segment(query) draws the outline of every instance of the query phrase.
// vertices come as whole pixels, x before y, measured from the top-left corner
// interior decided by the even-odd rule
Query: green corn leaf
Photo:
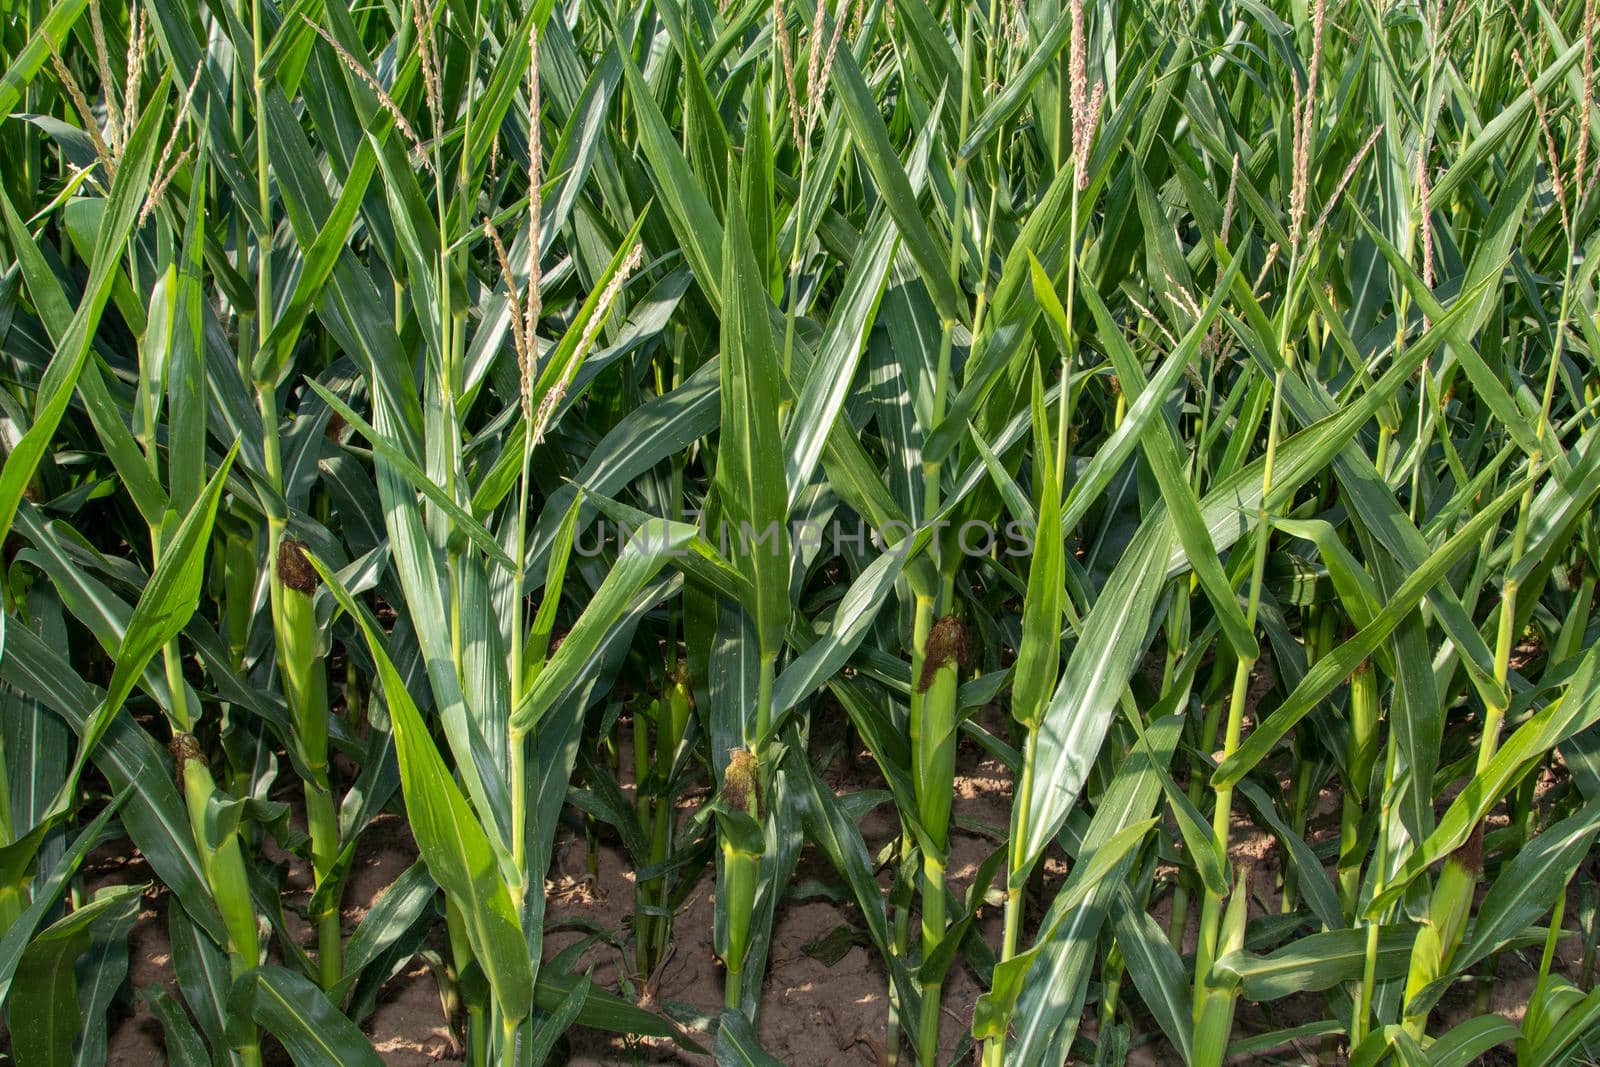
[[[1215,609],[1230,644],[1238,655],[1253,659],[1259,655],[1259,644],[1246,621],[1236,593],[1226,577],[1194,493],[1182,472],[1180,458],[1163,414],[1153,414],[1140,440],[1144,455],[1155,473],[1162,498],[1173,518],[1175,530],[1186,559]],[[1125,394],[1136,401],[1148,387],[1143,373],[1098,293],[1092,285],[1084,285],[1083,296],[1095,318]]]
[[[366,1066],[382,1062],[363,1033],[330,1003],[324,994],[306,978],[282,967],[268,966],[249,971],[236,978],[229,999],[230,1025],[250,1018],[282,1041],[294,1062],[302,1067],[331,1063]]]
[[[129,619],[117,650],[113,672],[104,697],[82,726],[78,750],[68,777],[51,808],[50,819],[60,818],[69,810],[81,773],[154,655],[181,632],[194,613],[202,586],[202,571],[222,487],[238,448],[236,442],[194,505],[172,533],[156,567]]]
[[[429,875],[425,863],[419,861],[409,867],[384,890],[350,936],[344,947],[343,960],[344,973],[336,986],[328,992],[334,1003],[342,1003],[346,994],[362,976],[363,970],[381,959],[386,951],[396,943],[434,901],[437,886]]]
[[[867,168],[915,263],[941,317],[953,323],[967,319],[963,304],[951,281],[945,256],[940,250],[922,212],[918,209],[904,165],[896,151],[851,50],[841,48],[835,58],[832,74],[840,111],[848,125],[863,165]],[[795,9],[810,22],[815,10],[810,0],[803,0]],[[824,33],[834,33],[834,19],[826,16],[820,24]]]
[[[1450,975],[1442,978],[1413,998],[1420,1003],[1406,1006],[1407,1015],[1433,1005],[1446,990],[1453,978],[1513,941],[1542,916],[1547,914],[1556,895],[1565,892],[1579,863],[1586,856],[1600,826],[1600,801],[1592,800],[1579,811],[1545,828],[1505,864],[1478,909],[1470,936],[1450,964]]]
[[[996,966],[991,991],[980,997],[974,1014],[973,1035],[980,1039],[999,1035],[1013,1013],[1031,967],[1053,931],[1053,927],[1042,932],[1034,947]],[[1157,819],[1147,819],[1128,825],[1110,837],[1083,866],[1085,871],[1076,885],[1064,891],[1060,911],[1069,913],[1088,896],[1119,862],[1156,825]]]
[[[1272,1000],[1307,991],[1319,991],[1360,977],[1366,958],[1367,934],[1365,928],[1330,931],[1309,935],[1262,957],[1243,951],[1228,954],[1213,964],[1216,970],[1243,983],[1243,995],[1254,1002]],[[1379,978],[1393,978],[1404,974],[1409,963],[1414,929],[1404,926],[1387,926],[1380,929],[1377,961]]]
[[[1451,803],[1434,830],[1370,906],[1369,913],[1389,904],[1417,877],[1431,865],[1462,846],[1479,822],[1544,753],[1600,719],[1600,645],[1586,655],[1565,692],[1511,733],[1481,772],[1477,773]]]
[[[1578,1004],[1567,1011],[1544,1038],[1532,1047],[1519,1047],[1519,1062],[1541,1067],[1548,1067],[1569,1062],[1580,1042],[1586,1041],[1596,1025],[1600,1025],[1600,989],[1590,993]]]
[[[47,876],[35,890],[29,904],[12,924],[0,937],[0,1006],[6,1003],[24,955],[36,928],[54,906],[86,856],[101,840],[109,823],[127,794],[125,790],[115,796],[99,815],[80,831]]]
[[[1412,573],[1372,622],[1310,670],[1290,698],[1257,727],[1235,752],[1219,766],[1212,782],[1218,785],[1233,784],[1261,760],[1281,737],[1369,655],[1444,574],[1470,549],[1474,548],[1521,492],[1514,486],[1487,504],[1428,559],[1422,568]]]
[[[546,969],[541,971],[533,991],[535,1004],[545,1013],[561,1010],[580,986],[588,990],[582,1001],[582,1008],[577,1017],[578,1024],[611,1032],[670,1039],[689,1052],[705,1053],[697,1043],[687,1039],[673,1026],[662,1018],[617,995],[593,988],[584,978],[552,974]]]
[[[172,1067],[207,1067],[211,1062],[201,1038],[188,1018],[181,1004],[169,993],[157,986],[152,985],[141,988],[140,995],[162,1027],[165,1039],[164,1048],[168,1064]]]
[[[1029,563],[1026,595],[1023,608],[1022,634],[1013,683],[1013,716],[1031,728],[1035,728],[1058,675],[1065,585],[1065,542],[1061,535],[1060,478],[1054,462],[1055,451],[1048,428],[1040,374],[1036,366],[1032,379],[1032,404],[1035,452],[1041,471],[1034,551]]]
[[[789,544],[782,441],[778,424],[778,362],[772,346],[766,299],[739,211],[730,211],[722,252],[721,386],[722,428],[715,482],[734,559],[754,590],[755,602],[752,614],[759,647],[765,655],[776,655],[789,618],[788,569]]]
[[[71,1062],[79,1026],[78,983],[74,968],[78,958],[90,948],[91,925],[114,910],[127,915],[146,885],[111,886],[97,894],[95,898],[37,934],[23,952],[19,967],[28,978],[14,989],[6,1004],[7,1018],[12,1038],[12,1053],[19,1067],[34,1067]]]
[[[82,298],[41,381],[31,426],[8,454],[0,471],[0,537],[9,532],[19,503],[51,443],[87,361],[97,327],[121,267],[121,254],[133,231],[145,197],[166,109],[160,94],[157,103],[147,108],[130,138],[96,233],[90,276]],[[70,10],[65,0],[55,10]]]
[[[79,1027],[73,1064],[89,1067],[105,1062],[108,1055],[108,1018],[113,1003],[127,979],[129,963],[129,936],[140,911],[138,895],[125,897],[105,914],[98,916],[91,924],[89,950],[79,965],[77,1008],[82,1021]]]
[[[531,1063],[546,1063],[555,1044],[580,1016],[587,1002],[592,986],[591,981],[585,976],[579,976],[558,1005],[552,1010],[548,1010],[526,1039]]]
[[[1068,660],[1059,684],[1039,722],[1035,754],[1035,785],[1017,845],[1023,862],[1012,867],[1013,884],[1023,877],[1064,822],[1090,772],[1115,707],[1146,641],[1149,623],[1165,577],[1172,536],[1170,527],[1163,522],[1146,526],[1133,540],[1084,622],[1077,648]]]
[[[631,58],[624,52],[622,66],[630,98],[639,120],[642,147],[653,166],[650,177],[656,185],[663,206],[693,270],[696,281],[714,307],[719,307],[724,299],[722,288],[724,277],[722,227],[709,199],[695,177],[683,152],[674,139],[666,120]],[[749,283],[764,291],[758,280],[752,277]]]
[[[77,384],[95,429],[125,486],[148,524],[158,527],[167,504],[166,494],[154,478],[107,389],[93,356],[85,360]],[[75,315],[65,293],[5,193],[0,190],[0,208],[4,213],[7,232],[30,293],[51,338],[58,346],[66,342]],[[163,287],[159,282],[155,292],[160,295]]]
[[[686,549],[693,528],[654,519],[633,532],[613,568],[555,654],[549,660],[522,701],[511,711],[510,726],[523,731],[531,730],[565,692],[590,669],[602,639],[672,556]]]
[[[777,1067],[781,1062],[773,1057],[763,1049],[752,1025],[741,1013],[733,1009],[726,1009],[722,1014],[717,1029],[717,1036],[714,1052],[718,1067]]]
[[[832,793],[801,760],[794,760],[802,765],[797,771],[805,803],[801,814],[808,838],[819,847],[848,883],[867,923],[870,938],[891,967],[891,980],[907,1018],[915,1018],[920,995],[901,959],[890,952],[892,937],[883,896],[872,874],[872,865],[858,829],[844,815]]]
[[[434,505],[449,515],[458,530],[497,563],[509,569],[514,569],[515,564],[489,532],[459,505],[420,468],[407,457],[402,446],[359,415],[336,395],[316,381],[308,381],[308,385],[342,418],[366,437],[376,452]]]
[[[1067,912],[1068,889],[1087,877],[1091,857],[1125,827],[1154,813],[1162,790],[1150,762],[1171,761],[1186,717],[1179,710],[1188,708],[1194,675],[1213,635],[1202,631],[1168,692],[1150,712],[1145,743],[1132,748],[1117,769],[1088,827],[1078,839],[1078,861],[1042,921],[1054,931],[1048,940],[1041,939],[1040,966],[1032,970],[1012,1021],[1016,1029],[1015,1055],[1050,1060],[1070,1047],[1084,1001],[1100,933],[1112,903],[1112,893],[1133,863],[1130,857],[1112,867],[1112,874],[1091,887],[1086,904]]]
[[[1427,1051],[1429,1064],[1433,1067],[1465,1067],[1476,1062],[1493,1048],[1517,1038],[1521,1031],[1513,1024],[1499,1015],[1485,1015],[1463,1022],[1439,1037]]]
[[[1193,1017],[1191,984],[1185,979],[1184,964],[1153,917],[1139,909],[1126,890],[1118,893],[1113,911],[1117,941],[1127,965],[1128,972],[1146,1005],[1168,1038],[1186,1062],[1190,1061]]]
[[[321,561],[312,556],[311,562],[342,608],[360,626],[378,670],[393,726],[408,817],[429,874],[461,911],[475,954],[489,978],[497,1003],[510,1019],[520,1020],[531,1010],[533,977],[520,924],[489,839],[451,775],[387,651],[376,624]]]
[[[87,0],[57,0],[43,19],[39,21],[24,47],[8,62],[4,75],[0,77],[0,115],[9,115],[21,99],[25,89],[52,52],[58,51],[87,5]]]

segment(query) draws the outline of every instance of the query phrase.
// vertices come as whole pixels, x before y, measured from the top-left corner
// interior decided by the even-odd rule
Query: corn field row
[[[420,963],[436,974],[466,1064],[565,1063],[598,1034],[610,1060],[764,1065],[772,939],[806,866],[847,913],[880,975],[879,1063],[1564,1063],[1600,1058],[1600,864],[1600,370],[1595,0],[991,0],[645,0],[0,0],[0,589],[0,994],[10,1059],[20,1066],[105,1063],[134,1006],[157,1022],[171,1064],[381,1064],[366,1023],[394,977]],[[546,947],[553,850],[573,837],[626,855],[631,918],[592,937],[621,948],[624,975],[603,983],[582,951]],[[953,866],[958,760],[1001,768],[1010,814],[974,871]],[[380,819],[403,817],[417,859],[355,919],[345,888]],[[176,982],[134,987],[127,944],[162,900]],[[659,978],[675,952],[716,956],[722,1003],[685,1006]],[[86,857],[131,856],[134,882],[91,885]],[[714,884],[713,928],[689,928],[685,900]],[[1489,1011],[1491,989],[1525,979],[1515,1011]],[[841,759],[870,767],[866,788],[835,788]],[[869,812],[893,820],[887,841],[863,836]]]

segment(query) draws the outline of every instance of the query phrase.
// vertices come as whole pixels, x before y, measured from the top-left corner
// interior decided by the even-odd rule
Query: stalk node
[[[204,767],[207,763],[197,737],[190,732],[180,732],[174,734],[167,747],[174,760],[177,773],[181,779],[184,764],[196,760]]]
[[[953,662],[962,667],[968,664],[970,657],[966,628],[955,614],[947,614],[934,623],[926,639],[924,658],[918,684],[918,692],[927,692],[939,668]]]
[[[307,556],[308,544],[297,539],[285,537],[280,542],[277,554],[277,576],[284,586],[308,596],[315,592],[318,580],[317,575]]]

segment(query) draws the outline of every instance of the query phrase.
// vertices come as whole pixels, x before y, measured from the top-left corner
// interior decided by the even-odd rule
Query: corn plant
[[[1580,1062],[1600,1049],[1591,850],[1600,827],[1600,435],[1594,3],[1330,2],[779,0],[334,3],[0,0],[0,442],[0,1005],[16,1063],[101,1063],[118,1043],[142,899],[163,901],[176,988],[139,991],[175,1062],[381,1063],[365,1025],[395,976],[421,962],[435,971],[451,1031],[469,1064],[564,1062],[587,1029],[641,1062],[666,1045],[720,1062],[770,1063],[785,970],[770,952],[806,855],[882,967],[880,1048],[889,1064],[1124,1062],[1136,1048],[1193,1065],[1312,1051],[1357,1063]],[[573,828],[632,865],[631,918],[565,952],[545,950],[551,857]],[[402,816],[417,858],[375,901],[348,901],[349,875],[385,814]],[[1003,769],[1009,825],[976,829],[960,788],[979,759]],[[99,847],[141,856],[148,882],[93,887],[84,860]],[[674,990],[674,958],[714,954],[720,989]],[[1488,1010],[1492,984],[1531,975],[1516,1019]],[[581,952],[598,942],[623,949],[609,988]],[[831,788],[837,761],[864,759],[871,785]],[[683,910],[701,885],[716,897],[708,930]],[[862,834],[874,808],[891,815],[886,841]]]

